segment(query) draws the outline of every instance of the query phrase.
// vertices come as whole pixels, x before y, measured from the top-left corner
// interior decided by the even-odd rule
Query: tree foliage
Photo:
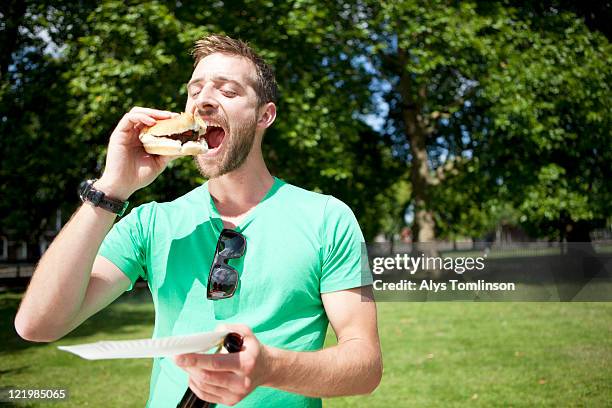
[[[73,203],[83,163],[81,159],[88,146],[76,146],[65,141],[71,132],[65,102],[71,98],[66,81],[63,76],[67,63],[65,59],[55,57],[66,43],[82,34],[81,21],[91,8],[85,3],[80,3],[77,8],[72,2],[37,2],[10,1],[2,3],[2,30],[0,34],[2,62],[0,77],[0,222],[3,231],[9,231],[16,237],[35,237],[53,221],[57,209],[75,208],[64,203]]]
[[[2,3],[0,106],[1,110],[0,219],[3,231],[9,229],[22,236],[36,236],[59,207],[68,216],[78,204],[75,191],[80,180],[101,174],[108,137],[121,116],[134,105],[183,111],[192,62],[189,52],[194,40],[206,33],[222,33],[247,40],[275,67],[280,90],[277,121],[264,137],[264,153],[272,173],[302,187],[336,195],[353,207],[368,239],[379,232],[394,233],[402,227],[405,207],[415,205],[416,238],[480,236],[503,218],[519,222],[535,235],[557,236],[580,224],[590,227],[611,215],[610,170],[612,143],[610,122],[612,65],[609,40],[597,30],[609,9],[557,0],[537,4],[507,1],[404,0],[395,2],[298,0],[276,3],[267,0],[207,3],[166,1],[46,1],[35,2],[10,1]],[[176,161],[151,186],[133,195],[133,203],[175,198],[203,181],[188,158]],[[382,126],[370,126],[374,117]]]
[[[4,155],[13,159],[2,164],[2,225],[15,230],[18,234],[35,236],[44,225],[40,223],[65,201],[68,215],[78,203],[74,194],[78,181],[101,173],[109,135],[121,116],[133,106],[146,106],[182,112],[186,98],[186,86],[193,64],[189,51],[196,39],[207,33],[222,33],[247,40],[275,67],[281,94],[277,122],[264,138],[264,151],[273,174],[301,186],[337,196],[352,205],[369,237],[379,229],[379,221],[370,200],[392,183],[393,164],[384,146],[368,126],[355,118],[369,107],[369,90],[363,83],[363,68],[352,63],[350,43],[335,40],[338,32],[350,38],[353,31],[350,6],[329,7],[320,2],[296,2],[276,5],[269,1],[215,2],[202,7],[194,2],[146,1],[139,2],[105,1],[98,4],[66,3],[60,10],[53,4],[29,5],[24,14],[38,18],[17,24],[29,33],[14,45],[14,70],[3,78],[3,86],[11,91],[2,95],[4,125],[2,136],[21,134],[17,143],[2,142]],[[131,197],[134,203],[173,199],[203,181],[188,158],[173,163],[154,184]],[[52,39],[62,51],[50,53],[44,49],[49,42],[36,36],[47,26],[55,26],[65,36]],[[38,47],[29,52],[42,63],[38,65],[18,53],[27,51],[29,41],[37,41]],[[16,211],[11,207],[25,197],[34,196],[39,200]],[[19,95],[26,93],[30,103],[16,105]],[[34,80],[40,88],[25,86]],[[36,124],[28,126],[27,117]],[[346,19],[336,19],[342,13]]]
[[[372,64],[387,85],[383,95],[390,106],[385,134],[395,143],[397,155],[412,164],[411,179],[416,200],[418,228],[433,230],[435,219],[444,236],[465,233],[476,235],[485,232],[500,203],[509,203],[521,212],[520,220],[537,235],[550,234],[550,229],[537,227],[548,223],[577,222],[606,218],[612,213],[610,205],[611,103],[610,87],[612,71],[610,45],[603,35],[589,30],[575,14],[554,9],[536,15],[528,6],[521,8],[498,2],[405,1],[372,5]],[[418,210],[425,214],[419,221]]]

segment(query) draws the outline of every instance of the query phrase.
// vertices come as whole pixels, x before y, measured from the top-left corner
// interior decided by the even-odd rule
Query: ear
[[[273,102],[269,102],[261,107],[259,111],[259,119],[256,126],[261,128],[266,129],[272,125],[275,120],[276,116],[276,107]]]

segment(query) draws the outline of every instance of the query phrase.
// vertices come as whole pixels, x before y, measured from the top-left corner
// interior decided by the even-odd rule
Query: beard
[[[223,154],[219,157],[212,159],[212,163],[207,163],[201,162],[198,156],[194,156],[194,161],[199,172],[204,178],[209,179],[215,178],[231,172],[237,169],[244,163],[250,152],[254,143],[256,130],[256,117],[241,124],[230,130],[230,134],[225,136],[223,142],[225,145]]]

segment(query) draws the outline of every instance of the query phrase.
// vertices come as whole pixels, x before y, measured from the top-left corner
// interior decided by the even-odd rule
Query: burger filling
[[[197,133],[192,130],[188,130],[188,131],[178,134],[173,134],[165,137],[173,140],[177,140],[181,142],[181,144],[183,144],[189,141],[197,141]]]

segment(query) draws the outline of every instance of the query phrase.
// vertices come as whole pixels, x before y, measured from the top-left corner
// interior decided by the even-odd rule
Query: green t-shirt
[[[298,351],[322,349],[328,324],[320,294],[362,286],[371,283],[370,273],[362,273],[364,255],[363,236],[355,217],[349,207],[334,197],[308,191],[275,178],[272,188],[255,208],[251,210],[235,229],[247,237],[246,255],[228,262],[239,271],[239,285],[233,298],[211,301],[206,299],[207,279],[219,234],[224,226],[208,190],[208,182],[170,203],[151,202],[136,208],[113,227],[102,244],[99,254],[112,262],[126,274],[133,284],[139,276],[148,282],[155,308],[154,338],[189,334],[214,330],[219,323],[241,323],[250,326],[262,344]],[[150,385],[149,407],[175,407],[187,388],[188,375],[175,365],[171,358],[155,358]],[[320,407],[321,400],[259,386],[237,406],[242,407]]]

